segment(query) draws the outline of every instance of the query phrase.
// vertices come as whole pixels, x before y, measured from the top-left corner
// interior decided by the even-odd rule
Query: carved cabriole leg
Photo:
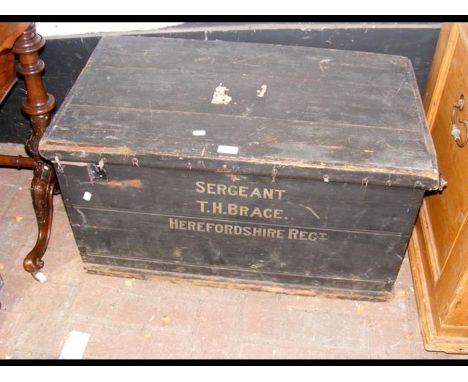
[[[31,134],[25,145],[27,151],[35,161],[34,172],[31,188],[31,193],[38,226],[38,238],[34,247],[26,257],[23,264],[25,270],[34,274],[44,266],[42,259],[48,244],[51,229],[53,208],[52,199],[56,184],[56,178],[52,165],[44,162],[39,155],[38,144],[50,121],[50,114],[55,105],[55,98],[46,92],[42,79],[41,74],[45,66],[43,61],[39,59],[38,52],[45,44],[45,40],[35,32],[35,24],[31,25],[16,41],[12,50],[18,56],[19,62],[16,72],[23,75],[27,94],[22,103],[22,111],[30,117],[32,130]]]
[[[51,232],[53,211],[53,197],[56,184],[56,179],[53,167],[49,164],[42,162],[38,162],[34,169],[34,174],[31,187],[31,193],[38,226],[38,237],[34,247],[24,259],[23,264],[25,270],[32,273],[36,272],[43,267],[44,263],[41,259],[44,254],[48,244]]]

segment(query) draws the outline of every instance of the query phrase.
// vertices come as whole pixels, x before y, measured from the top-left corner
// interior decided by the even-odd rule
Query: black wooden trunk
[[[404,57],[355,52],[255,44],[130,37],[103,37],[40,144],[42,155],[53,161],[79,249],[87,266],[98,265],[103,269],[183,276],[236,284],[246,283],[299,290],[322,290],[332,293],[376,297],[387,296],[392,290],[424,191],[438,187],[438,174],[432,143],[428,134],[411,63]]]

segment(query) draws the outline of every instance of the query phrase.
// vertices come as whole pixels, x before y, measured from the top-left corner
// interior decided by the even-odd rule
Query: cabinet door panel
[[[468,245],[468,219],[466,219],[464,224],[459,233],[459,237],[456,241],[452,251],[454,253],[463,254],[459,258],[465,261],[460,261],[462,264],[459,271],[460,275],[457,285],[454,285],[451,295],[450,304],[447,308],[445,321],[452,325],[463,326],[468,334],[468,298],[465,297],[468,295],[468,272],[466,271],[468,267],[467,261],[468,255],[467,251]],[[442,300],[443,296],[439,296],[439,299]]]
[[[461,112],[457,112],[457,120],[468,119],[468,24],[445,24],[442,29],[425,95],[424,103],[428,121],[437,154],[439,170],[448,183],[444,190],[426,197],[422,205],[408,250],[411,263],[420,320],[420,325],[426,349],[439,351],[468,353],[468,145],[462,148],[458,146],[451,135],[453,105],[463,93],[465,97],[465,107]],[[459,123],[464,138],[464,125]]]
[[[437,252],[439,266],[442,272],[451,255],[454,243],[468,212],[468,199],[467,195],[468,189],[468,147],[462,148],[458,147],[450,133],[453,105],[458,99],[460,95],[464,94],[468,101],[468,39],[464,29],[461,29],[457,44],[453,55],[445,86],[438,109],[433,127],[431,132],[438,155],[439,168],[443,176],[449,183],[444,191],[427,197],[426,203],[431,220]],[[468,119],[467,105],[462,112],[456,113],[459,118]]]

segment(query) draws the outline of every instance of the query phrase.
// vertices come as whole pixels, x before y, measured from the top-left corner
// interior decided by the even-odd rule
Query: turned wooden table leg
[[[32,129],[31,134],[25,145],[27,151],[35,161],[33,178],[31,186],[31,193],[38,226],[38,236],[36,244],[26,257],[23,264],[25,270],[35,275],[44,265],[42,258],[47,247],[51,231],[53,207],[52,199],[57,184],[55,175],[52,165],[43,161],[39,154],[38,144],[42,136],[50,122],[51,112],[55,105],[55,100],[53,96],[47,93],[42,80],[41,73],[44,69],[44,62],[39,58],[38,51],[45,45],[45,40],[37,32],[33,23],[16,41],[12,50],[18,56],[19,62],[16,72],[23,75],[27,94],[22,103],[22,111],[29,116]]]

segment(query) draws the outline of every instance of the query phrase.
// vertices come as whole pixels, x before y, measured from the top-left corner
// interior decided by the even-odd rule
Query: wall
[[[86,22],[53,23],[47,22],[37,22],[36,26],[38,33],[49,39],[54,38],[62,38],[65,36],[70,37],[79,35],[80,36],[93,34],[114,33],[126,33],[152,30],[152,31],[163,28],[183,24],[180,22],[148,22],[144,23],[126,22],[121,23],[115,22]]]

